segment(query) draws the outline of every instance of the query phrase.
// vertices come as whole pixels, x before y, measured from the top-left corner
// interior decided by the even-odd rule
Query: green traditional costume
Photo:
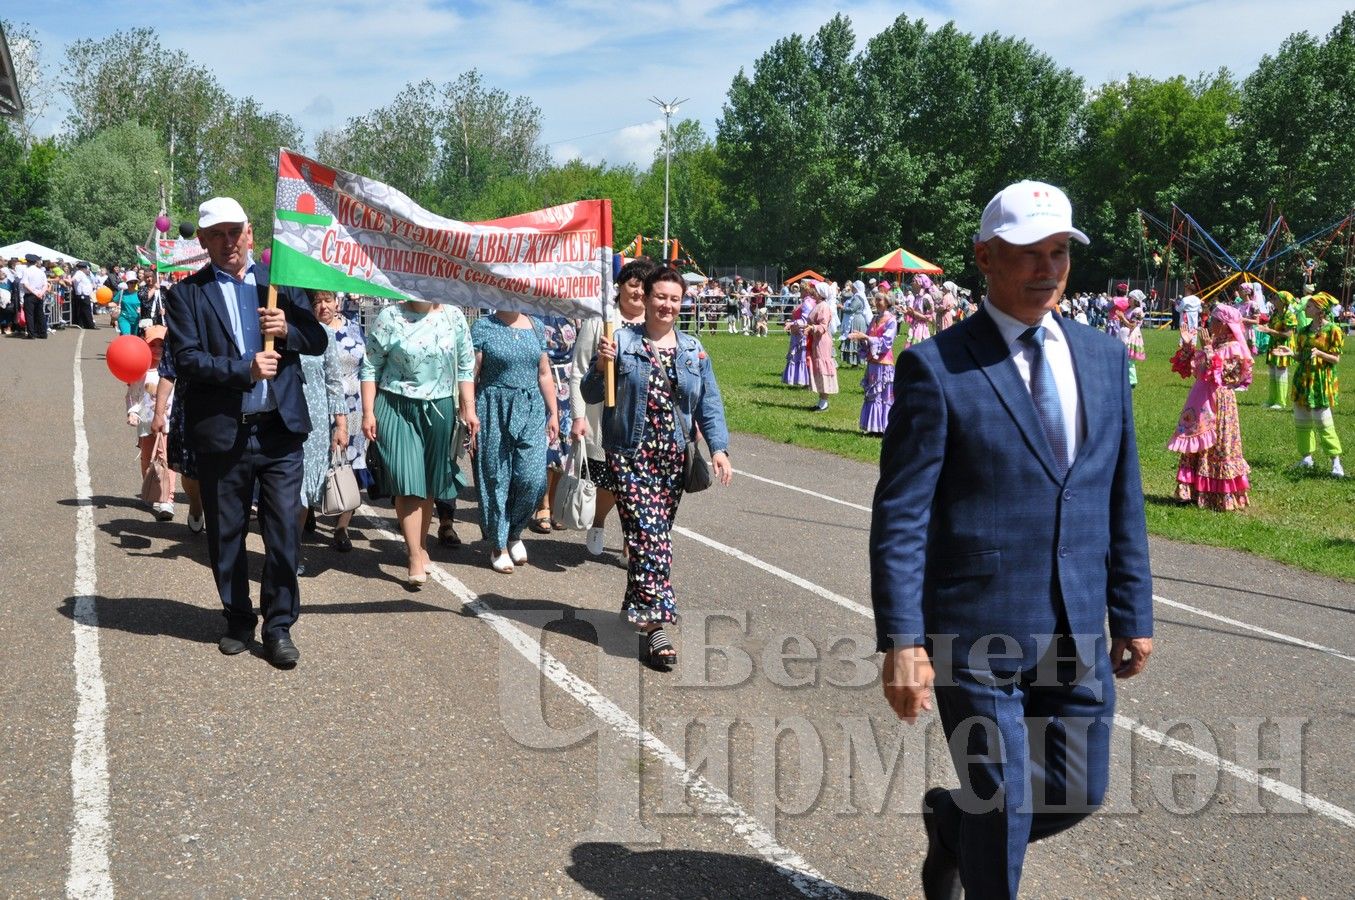
[[[1311,467],[1312,456],[1319,447],[1332,459],[1332,474],[1343,475],[1340,463],[1342,448],[1332,415],[1339,398],[1339,382],[1335,362],[1313,355],[1314,350],[1337,357],[1342,353],[1344,335],[1340,327],[1325,320],[1325,315],[1335,301],[1332,296],[1323,292],[1307,298],[1322,309],[1324,314],[1320,319],[1312,321],[1298,332],[1293,377],[1293,396],[1298,450],[1303,458],[1301,465]]]

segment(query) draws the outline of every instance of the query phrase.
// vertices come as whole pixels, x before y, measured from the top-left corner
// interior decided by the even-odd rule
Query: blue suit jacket
[[[185,424],[190,445],[199,453],[223,453],[234,447],[240,436],[240,417],[244,394],[253,388],[250,357],[242,358],[234,338],[221,289],[216,283],[211,265],[207,265],[172,288],[168,311],[168,343],[178,375],[189,388],[175,400],[184,404]],[[284,427],[303,436],[311,430],[311,423],[304,396],[299,354],[316,355],[324,352],[330,337],[314,317],[307,295],[297,288],[279,287],[278,306],[284,310],[289,329],[287,337],[275,345],[281,356],[278,372],[270,385]],[[267,305],[268,269],[257,263],[255,270],[260,307]]]
[[[1038,638],[1065,629],[1100,643],[1108,616],[1112,637],[1146,637],[1152,634],[1151,575],[1125,347],[1105,334],[1066,319],[1059,320],[1071,350],[1087,432],[1067,476],[1060,478],[1032,400],[992,319],[982,311],[899,356],[896,368],[895,401],[883,443],[870,538],[872,586],[879,649],[927,643],[935,655],[965,666],[972,646],[988,635],[1006,635],[1015,640],[1010,666],[993,661],[990,668],[1011,670],[1033,664],[1048,643]]]

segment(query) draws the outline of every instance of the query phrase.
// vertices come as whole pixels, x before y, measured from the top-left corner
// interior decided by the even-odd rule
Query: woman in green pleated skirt
[[[405,300],[383,309],[366,338],[365,358],[360,371],[364,437],[378,448],[385,473],[382,487],[392,496],[399,525],[409,553],[407,586],[416,591],[426,583],[429,558],[424,546],[436,499],[452,500],[463,483],[451,444],[455,421],[459,415],[472,439],[479,429],[474,396],[474,359],[467,322],[459,308]]]
[[[437,500],[452,500],[467,482],[460,471],[450,447],[456,414],[456,403],[452,397],[418,400],[385,391],[378,391],[374,406],[378,434],[382,435],[385,479],[382,486],[387,494],[394,497],[416,497]]]

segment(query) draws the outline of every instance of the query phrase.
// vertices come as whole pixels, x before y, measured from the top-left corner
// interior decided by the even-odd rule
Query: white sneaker
[[[604,551],[605,545],[604,541],[605,535],[605,527],[590,527],[587,531],[585,544],[588,553],[594,556],[598,556]]]
[[[205,529],[205,514],[195,517],[190,514],[187,519],[187,525],[190,532],[195,534],[200,533]]]
[[[497,572],[508,574],[514,572],[514,566],[507,552],[499,552],[491,556],[491,567]]]
[[[1312,455],[1306,455],[1297,465],[1297,467],[1310,469],[1314,467],[1314,461]]]
[[[523,542],[520,539],[509,546],[508,553],[513,564],[520,565],[525,564],[528,558],[527,551]]]
[[[1339,457],[1334,457],[1332,462],[1331,474],[1335,477],[1344,477],[1345,474]]]
[[[153,508],[157,521],[171,521],[174,517],[174,509],[172,503],[154,503]]]

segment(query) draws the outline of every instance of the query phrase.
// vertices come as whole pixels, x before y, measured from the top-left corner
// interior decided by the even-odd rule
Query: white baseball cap
[[[244,223],[248,221],[248,217],[240,204],[235,199],[227,197],[215,197],[203,202],[199,207],[198,229],[206,229],[220,223]]]
[[[998,192],[988,203],[983,213],[979,231],[974,238],[977,244],[998,236],[1008,243],[1018,245],[1029,245],[1056,234],[1067,233],[1083,244],[1089,244],[1089,240],[1084,233],[1073,227],[1071,203],[1065,193],[1057,187],[1041,182],[1025,180],[1011,185]]]

